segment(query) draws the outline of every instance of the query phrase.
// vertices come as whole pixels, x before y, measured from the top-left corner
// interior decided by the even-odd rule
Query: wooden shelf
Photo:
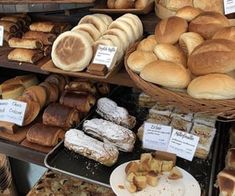
[[[16,143],[4,140],[5,139],[0,139],[0,153],[2,153],[6,155],[23,161],[33,163],[39,165],[44,166],[44,159],[46,155],[45,153],[39,152],[22,146]]]
[[[4,3],[11,4],[23,4],[34,3],[32,4],[38,3],[36,4],[41,3],[41,4],[44,3],[82,3],[80,4],[85,3],[92,3],[95,1],[93,0],[0,0],[0,4]]]

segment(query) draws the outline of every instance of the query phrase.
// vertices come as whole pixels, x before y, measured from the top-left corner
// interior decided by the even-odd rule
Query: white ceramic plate
[[[130,193],[125,187],[126,179],[125,169],[126,165],[130,162],[127,162],[117,167],[112,173],[110,177],[110,184],[114,192],[117,196],[200,196],[201,194],[201,190],[199,185],[196,179],[190,174],[181,168],[177,167],[181,172],[183,176],[183,178],[176,180],[171,180],[167,179],[168,173],[166,172],[162,175],[161,176],[157,186],[156,187],[152,187],[148,185],[144,190],[134,193]]]

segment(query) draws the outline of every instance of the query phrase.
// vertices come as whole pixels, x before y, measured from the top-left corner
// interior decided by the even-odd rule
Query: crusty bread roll
[[[114,4],[114,8],[117,9],[127,9],[134,8],[134,2],[136,1],[130,0],[116,0]]]
[[[198,33],[206,39],[208,39],[212,38],[215,33],[216,32],[224,27],[226,27],[230,25],[229,20],[223,15],[217,12],[204,12],[200,14],[197,17],[191,21],[189,25],[189,31]]]
[[[194,49],[194,51],[190,54],[188,60],[188,66],[191,71],[194,75],[205,75],[211,73],[226,73],[231,71],[235,69],[235,42],[232,42],[228,40],[222,39],[215,39],[213,40],[208,40],[203,43]]]
[[[155,36],[159,43],[166,43],[175,44],[178,40],[181,34],[187,31],[188,25],[186,20],[179,17],[174,16],[163,20],[159,22],[155,29]],[[174,30],[172,29],[174,26]]]
[[[212,38],[213,39],[225,39],[233,41],[235,41],[235,27],[233,26],[231,27],[225,27],[220,30],[216,32]]]
[[[79,30],[85,31],[90,34],[90,35],[93,39],[94,41],[98,39],[101,35],[101,34],[97,28],[92,24],[80,24],[76,26],[70,31],[74,31],[77,32]]]
[[[177,9],[176,16],[183,18],[188,21],[190,21],[197,17],[201,12],[202,14],[202,10],[198,8],[195,8],[191,6],[186,6],[182,8],[181,7],[178,11]]]
[[[181,48],[182,48],[185,53],[185,54],[190,55],[195,48],[199,45],[203,43],[204,41],[203,37],[197,33],[193,32],[185,32],[187,33],[184,33],[180,36],[179,40],[179,44]]]
[[[160,4],[161,3],[156,3],[155,6],[155,12],[160,19],[164,19],[172,16],[175,16],[176,12],[177,11],[175,11],[168,9]]]
[[[129,45],[129,43],[128,36],[126,32],[120,29],[116,28],[111,28],[113,29],[109,29],[103,34],[106,35],[115,35],[119,37],[121,42],[122,42],[122,44],[124,48],[125,51],[128,47]]]
[[[212,11],[221,12],[219,13],[224,14],[224,10],[223,1],[219,0],[212,0],[208,1],[202,0],[193,0],[193,3],[194,7],[199,8],[205,11]]]
[[[18,48],[33,49],[42,49],[43,47],[43,43],[39,40],[37,40],[22,38],[23,39],[19,38],[11,38],[8,42],[9,46],[12,48]]]
[[[154,52],[158,59],[161,60],[173,62],[177,64],[180,64],[186,67],[186,57],[183,51],[179,48],[171,44],[157,44],[154,49]]]
[[[187,91],[189,95],[195,98],[202,99],[231,99],[235,98],[235,80],[232,78],[224,74],[209,74],[207,75],[198,77],[193,80],[192,81],[189,85]]]
[[[151,82],[165,87],[172,88],[186,88],[188,85],[190,81],[190,75],[188,71],[181,65],[166,61],[158,60],[146,65],[140,73],[140,77],[149,82]]]
[[[98,17],[102,19],[104,23],[108,26],[113,22],[113,20],[109,15],[105,14],[93,14],[93,15]]]
[[[59,35],[55,41],[52,48],[52,55],[51,53],[52,60],[56,67],[68,71],[81,71],[87,67],[91,60],[92,56],[92,48],[89,42],[86,37],[82,34],[77,32],[77,33],[68,31]]]
[[[135,8],[138,9],[143,9],[148,5],[154,1],[152,0],[136,0],[135,3]]]
[[[192,6],[193,4],[193,0],[179,0],[181,1],[177,0],[159,0],[159,4],[160,4],[166,8],[171,10],[176,11],[181,8],[187,6]]]
[[[127,64],[130,69],[137,73],[139,73],[144,67],[146,65],[152,62],[157,60],[156,54],[155,56],[153,52],[141,51],[137,50],[130,54],[130,55],[127,60]]]
[[[21,84],[2,84],[1,87],[2,95],[2,99],[13,99],[17,98],[22,95],[25,89],[23,85]]]
[[[138,50],[149,52],[153,52],[154,49],[157,44],[157,40],[155,39],[155,35],[154,38],[146,38],[144,39],[138,44],[137,49]]]
[[[91,24],[92,24],[98,29],[101,34],[102,34],[106,31],[108,27],[105,23],[99,16],[95,15],[87,15],[82,18],[81,19],[78,24],[78,25],[81,24],[85,24],[83,23],[88,24],[86,23]]]

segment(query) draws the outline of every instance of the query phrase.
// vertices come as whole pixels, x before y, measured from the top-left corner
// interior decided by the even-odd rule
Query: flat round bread
[[[94,14],[94,16],[97,16],[102,19],[107,26],[109,26],[113,21],[113,19],[109,16],[105,14]]]
[[[55,41],[52,47],[52,55],[51,53],[53,64],[54,62],[55,66],[63,70],[70,71],[81,71],[86,68],[89,64],[91,60],[93,54],[92,49],[92,47],[87,39],[82,33],[76,32],[72,32],[68,31],[59,35]]]
[[[101,34],[97,28],[92,24],[80,24],[76,26],[71,30],[74,31],[81,30],[85,31],[90,34],[90,35],[93,39],[94,41],[98,39],[101,35]]]
[[[132,19],[136,22],[134,23],[138,26],[140,33],[140,37],[143,36],[143,25],[139,17],[136,15],[129,13],[125,14],[121,17],[133,18]]]
[[[106,31],[108,27],[105,23],[100,17],[93,15],[88,15],[84,16],[79,22],[78,25],[81,24],[92,24],[98,29],[101,34],[102,34]]]
[[[71,30],[71,32],[75,32],[82,33],[87,39],[90,43],[92,45],[94,41],[94,40],[90,34],[86,31],[82,30],[78,28],[75,28],[79,26],[77,26],[75,27]]]

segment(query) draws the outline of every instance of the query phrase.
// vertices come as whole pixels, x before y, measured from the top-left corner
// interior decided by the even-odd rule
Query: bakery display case
[[[11,98],[20,100],[28,104],[24,121],[25,126],[16,130],[14,124],[0,123],[0,152],[14,158],[48,167],[57,174],[47,173],[28,195],[39,194],[52,188],[54,177],[59,179],[58,192],[62,191],[61,186],[71,180],[80,187],[84,184],[73,179],[64,182],[60,172],[88,182],[84,193],[94,193],[101,194],[114,195],[109,189],[96,188],[100,185],[110,189],[110,176],[114,170],[126,162],[136,160],[143,161],[141,157],[147,155],[147,166],[142,164],[134,175],[138,180],[150,178],[153,180],[155,175],[160,175],[168,169],[159,170],[150,163],[159,163],[161,168],[171,167],[171,176],[180,173],[175,166],[177,166],[194,177],[201,190],[201,195],[219,195],[219,189],[229,193],[233,193],[232,187],[224,187],[224,183],[234,183],[233,171],[234,167],[233,158],[234,152],[231,142],[231,123],[226,121],[233,121],[234,109],[233,85],[229,85],[229,90],[217,93],[220,83],[216,84],[217,88],[209,88],[212,92],[208,98],[195,96],[203,94],[205,87],[195,87],[191,92],[188,86],[192,80],[202,77],[206,74],[213,74],[202,62],[218,64],[227,67],[225,71],[215,66],[213,72],[222,72],[224,80],[229,78],[229,83],[233,83],[233,74],[234,68],[229,63],[233,58],[233,20],[227,20],[221,13],[221,3],[214,7],[195,0],[195,4],[186,0],[178,4],[173,1],[150,1],[143,7],[147,1],[125,2],[118,1],[113,6],[111,1],[74,0],[68,1],[32,1],[36,4],[51,3],[77,3],[87,7],[70,10],[21,14],[1,14],[0,23],[5,29],[4,44],[0,49],[0,67],[3,71],[1,81],[1,99]],[[177,157],[177,161],[156,157],[155,151],[143,148],[145,123],[150,123],[164,125],[199,138],[192,161]],[[100,44],[117,48],[110,66],[92,62]],[[38,78],[38,82],[26,87],[24,81],[27,74],[35,74]],[[146,186],[136,182],[128,174],[127,178],[134,186],[126,188],[134,192]],[[210,46],[216,54],[210,61],[206,51]],[[14,1],[9,2],[13,4],[31,3],[31,1]],[[145,66],[150,64],[152,68],[144,72]],[[155,173],[150,176],[148,167],[152,168]],[[219,11],[220,13],[204,12],[206,10]],[[167,72],[171,67],[175,68],[171,73]],[[224,100],[213,100],[221,96]],[[125,189],[124,185],[120,185],[118,189]],[[156,186],[156,181],[148,183]],[[223,58],[224,52],[229,57]],[[18,86],[13,91],[12,85]],[[221,41],[225,36],[228,40]],[[216,78],[204,79],[211,81]],[[7,3],[0,0],[0,4]],[[82,188],[79,193],[84,194]],[[174,17],[161,20],[170,16]],[[69,194],[73,194],[72,188]]]

